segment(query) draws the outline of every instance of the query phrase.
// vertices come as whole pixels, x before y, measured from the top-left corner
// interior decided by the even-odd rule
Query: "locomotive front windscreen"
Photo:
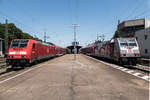
[[[121,46],[137,46],[137,44],[135,43],[120,43]]]
[[[120,43],[121,46],[128,46],[128,45],[125,41],[124,43]]]
[[[129,46],[137,46],[137,44],[135,43],[129,43]]]
[[[135,39],[124,39],[120,40],[120,46],[124,46],[123,47],[125,46],[129,46],[134,47],[132,46],[136,47],[137,45]]]
[[[11,47],[12,48],[27,48],[28,42],[30,40],[13,40]]]

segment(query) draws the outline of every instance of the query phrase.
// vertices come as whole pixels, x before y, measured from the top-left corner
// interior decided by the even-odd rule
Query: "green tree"
[[[115,33],[113,37],[113,38],[117,38],[121,36],[121,31],[117,30],[116,32],[115,30]]]
[[[11,42],[13,39],[33,39],[41,41],[43,40],[40,40],[40,39],[36,37],[37,38],[32,37],[29,33],[25,33],[20,29],[13,23],[9,23],[8,26],[8,41],[9,39],[8,44],[9,46]],[[0,38],[4,39],[5,37],[5,24],[0,23]],[[3,49],[4,47],[4,41],[3,43]]]

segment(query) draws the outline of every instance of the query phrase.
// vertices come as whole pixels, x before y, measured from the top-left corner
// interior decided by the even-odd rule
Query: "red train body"
[[[65,48],[60,47],[56,45],[54,45],[54,46],[56,50],[56,56],[60,56],[66,54],[67,53],[67,49]]]
[[[87,55],[95,55],[95,44],[94,43],[87,46],[88,47],[82,48],[80,50],[80,52]]]
[[[9,48],[8,54],[7,63],[13,66],[23,65],[28,63],[29,64],[33,63],[37,61],[44,60],[42,59],[47,59],[53,57],[57,55],[56,47],[55,46],[51,44],[38,41],[30,39],[14,39],[14,41],[13,39]]]

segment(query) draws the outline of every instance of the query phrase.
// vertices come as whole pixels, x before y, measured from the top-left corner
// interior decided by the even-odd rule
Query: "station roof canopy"
[[[74,49],[74,46],[69,46],[66,48],[70,49]],[[77,49],[79,49],[83,46],[76,46]]]
[[[119,27],[117,28],[122,29],[130,27],[136,27],[143,26],[143,28],[146,27],[150,27],[148,26],[150,25],[145,23],[150,23],[150,21],[148,19],[144,18],[140,19],[137,19],[124,21],[117,26]]]

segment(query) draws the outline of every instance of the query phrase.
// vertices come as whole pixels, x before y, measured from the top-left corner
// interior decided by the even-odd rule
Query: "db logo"
[[[21,54],[18,52],[16,52],[16,54]]]
[[[131,53],[131,49],[128,49],[128,52]]]

